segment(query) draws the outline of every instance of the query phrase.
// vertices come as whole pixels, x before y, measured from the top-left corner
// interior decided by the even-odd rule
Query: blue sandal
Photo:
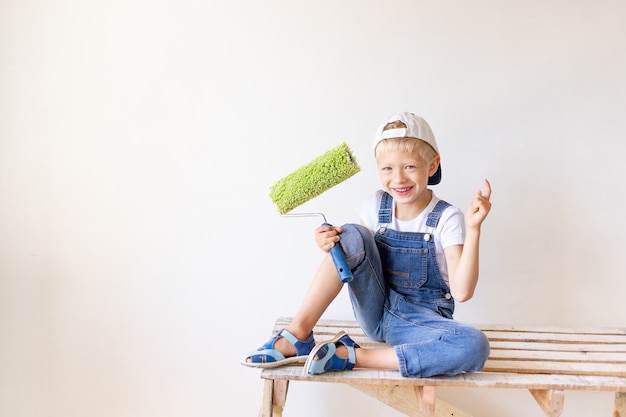
[[[337,333],[333,339],[321,342],[315,346],[309,355],[304,367],[304,373],[313,374],[321,374],[328,371],[335,371],[352,370],[356,363],[355,348],[361,347],[351,339],[344,331]],[[336,355],[336,351],[337,345],[344,345],[348,351],[348,358],[343,358]]]
[[[244,354],[241,360],[241,364],[246,366],[260,368],[272,368],[290,364],[303,363],[306,361],[308,355],[315,346],[315,342],[312,331],[306,341],[299,340],[295,336],[285,329],[282,329],[269,341],[256,350]],[[274,348],[276,341],[282,337],[286,339],[296,348],[296,356],[290,357],[286,357],[279,351]]]

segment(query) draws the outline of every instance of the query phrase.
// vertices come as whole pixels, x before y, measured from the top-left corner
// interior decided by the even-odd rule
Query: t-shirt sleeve
[[[379,190],[364,201],[362,203],[356,210],[358,216],[365,226],[371,230],[376,230],[378,224],[378,220],[377,209],[379,207],[382,196],[382,191]]]
[[[461,245],[464,243],[465,233],[465,229],[464,216],[461,210],[456,207],[450,206],[442,214],[442,218],[439,220],[442,222],[441,237],[441,244],[443,248],[456,245]]]

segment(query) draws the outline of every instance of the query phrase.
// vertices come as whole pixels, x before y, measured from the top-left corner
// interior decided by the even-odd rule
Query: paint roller
[[[321,216],[323,220],[323,225],[331,226],[327,221],[323,213],[287,213],[300,205],[349,178],[361,170],[354,155],[345,142],[330,150],[278,181],[270,187],[270,197],[277,207],[280,214],[284,216],[306,217],[311,216]],[[338,243],[329,250],[341,281],[345,283],[352,280],[352,274],[348,266],[342,248]]]

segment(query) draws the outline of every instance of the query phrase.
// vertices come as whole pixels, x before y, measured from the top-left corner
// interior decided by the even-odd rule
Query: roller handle
[[[353,278],[352,274],[345,258],[345,255],[340,245],[337,243],[330,249],[330,253],[334,263],[340,279],[342,283],[346,283],[350,282]],[[323,223],[324,226],[333,226],[328,223]]]

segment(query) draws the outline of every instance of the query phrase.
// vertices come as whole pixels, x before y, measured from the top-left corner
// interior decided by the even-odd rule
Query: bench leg
[[[545,413],[547,417],[559,417],[563,411],[564,399],[564,390],[551,390],[529,389],[530,392]]]
[[[264,387],[262,405],[259,415],[259,417],[281,417],[286,401],[289,381],[267,379],[264,382]]]
[[[616,392],[615,397],[615,399],[613,417],[626,417],[626,392]]]
[[[472,417],[440,399],[436,398],[436,386],[387,385],[356,383],[346,383],[349,385],[371,396],[393,408],[409,416],[416,417]]]
[[[414,390],[420,406],[421,412],[428,416],[432,416],[435,414],[436,392],[436,386],[415,386]]]

